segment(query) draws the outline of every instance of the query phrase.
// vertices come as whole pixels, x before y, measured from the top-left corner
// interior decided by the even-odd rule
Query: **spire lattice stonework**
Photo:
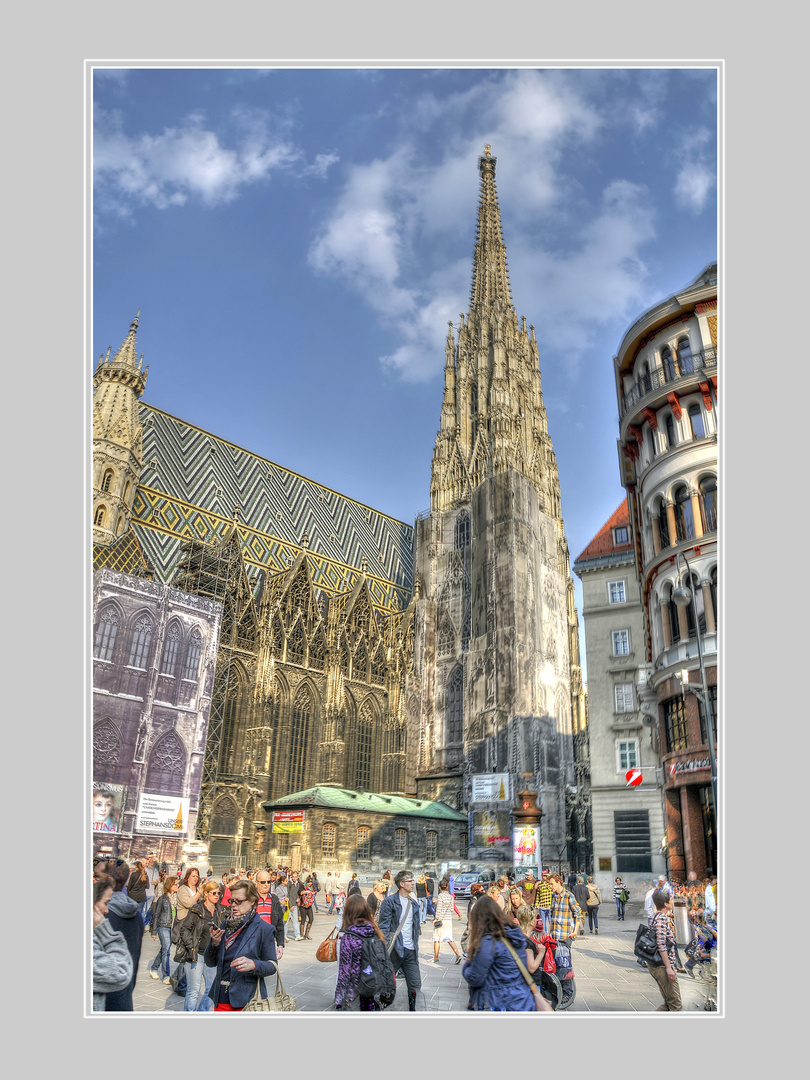
[[[560,517],[559,479],[543,401],[537,342],[533,327],[527,328],[525,318],[519,320],[512,302],[506,251],[495,182],[496,159],[487,149],[478,162],[481,183],[469,313],[461,316],[457,339],[451,325],[446,345],[445,391],[432,465],[431,510],[446,511],[468,500],[472,490],[488,477],[511,468],[529,477],[538,492],[542,510],[554,517]]]

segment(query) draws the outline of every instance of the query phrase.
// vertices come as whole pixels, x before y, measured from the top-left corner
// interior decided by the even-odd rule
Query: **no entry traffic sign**
[[[627,786],[638,786],[642,781],[642,771],[637,768],[631,768],[626,773]]]

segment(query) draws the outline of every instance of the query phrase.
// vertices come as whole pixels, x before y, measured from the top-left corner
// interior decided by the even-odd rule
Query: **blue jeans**
[[[171,927],[157,927],[157,934],[160,944],[160,950],[153,961],[150,969],[159,972],[163,978],[169,977],[170,973]]]
[[[145,928],[148,928],[151,920],[151,907],[153,898],[148,898],[148,899],[140,903],[140,912],[143,922]]]
[[[551,908],[538,908],[538,910],[543,922],[543,932],[545,935],[549,935],[550,925],[550,920]]]
[[[213,982],[217,970],[216,966],[206,966],[202,957],[200,955],[196,963],[186,965],[187,978],[188,984],[185,998],[183,1011],[206,1011],[214,1006],[208,997],[208,992]]]
[[[419,897],[418,901],[420,909],[420,916],[421,922],[425,922],[427,915],[427,909],[428,901],[427,897]]]
[[[625,916],[625,903],[621,899],[617,897],[616,902],[618,918],[620,920],[624,920]]]

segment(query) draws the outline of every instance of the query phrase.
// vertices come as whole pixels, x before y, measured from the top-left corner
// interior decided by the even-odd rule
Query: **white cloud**
[[[497,175],[501,206],[508,205],[515,233],[506,236],[512,280],[531,301],[525,313],[555,326],[553,345],[566,350],[572,374],[600,324],[616,315],[617,308],[630,311],[641,301],[647,271],[639,252],[655,233],[647,189],[623,180],[605,182],[601,205],[583,210],[581,189],[564,173],[564,154],[590,143],[608,121],[564,73],[514,71],[497,80],[484,79],[463,92],[438,100],[431,91],[409,102],[397,150],[390,157],[355,167],[310,250],[310,262],[317,270],[341,278],[400,335],[399,345],[380,362],[406,381],[423,381],[442,371],[448,319],[455,322],[468,305],[476,201],[474,183],[476,161],[488,141],[496,157],[499,147],[508,148],[508,167]],[[538,224],[551,214],[566,220],[568,251],[551,255],[536,238]],[[458,259],[455,236],[467,229],[470,253]],[[440,160],[422,146],[443,145]],[[421,262],[413,261],[418,247]]]
[[[716,185],[715,167],[716,163],[712,148],[711,132],[707,129],[703,128],[688,133],[681,144],[681,158],[683,164],[678,174],[674,188],[675,199],[679,206],[696,214],[701,213],[707,206],[712,192]]]
[[[303,161],[303,152],[286,136],[287,122],[262,111],[240,108],[232,112],[233,146],[224,145],[217,133],[207,128],[203,114],[191,114],[179,125],[167,128],[160,134],[127,135],[117,112],[96,109],[93,153],[97,211],[129,217],[136,206],[150,204],[162,209],[181,206],[193,198],[211,207],[232,201],[245,186],[267,179],[274,171],[298,167],[302,173],[323,177],[336,158],[334,154],[318,156],[312,166]]]

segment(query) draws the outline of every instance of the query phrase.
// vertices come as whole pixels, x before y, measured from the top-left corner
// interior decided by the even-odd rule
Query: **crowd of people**
[[[324,911],[336,917],[337,959],[334,1008],[382,1011],[393,1003],[397,979],[404,980],[409,1011],[415,1011],[422,984],[418,941],[429,919],[433,948],[432,966],[440,964],[444,944],[468,986],[468,1009],[475,1011],[541,1011],[552,1008],[544,1001],[544,960],[561,945],[568,958],[577,936],[598,933],[601,892],[591,876],[571,874],[567,880],[546,870],[538,880],[529,871],[520,881],[511,873],[487,884],[472,884],[465,914],[460,910],[451,873],[437,882],[427,873],[384,871],[365,897],[357,875],[327,872],[322,881],[304,868],[300,873],[287,867],[230,869],[216,881],[210,868],[204,878],[195,866],[173,874],[151,854],[130,866],[121,858],[95,858],[93,868],[93,1011],[130,1011],[144,931],[159,945],[147,973],[184,997],[184,1011],[241,1011],[258,989],[262,998],[267,997],[266,978],[274,973],[289,942],[311,939],[314,912]],[[662,1011],[679,1011],[678,973],[691,974],[716,941],[716,879],[670,886],[663,877],[650,883],[644,907],[659,946],[663,964],[647,967],[663,995]],[[683,966],[674,934],[673,906],[685,902],[696,933]],[[620,922],[631,894],[619,876],[612,892]]]

